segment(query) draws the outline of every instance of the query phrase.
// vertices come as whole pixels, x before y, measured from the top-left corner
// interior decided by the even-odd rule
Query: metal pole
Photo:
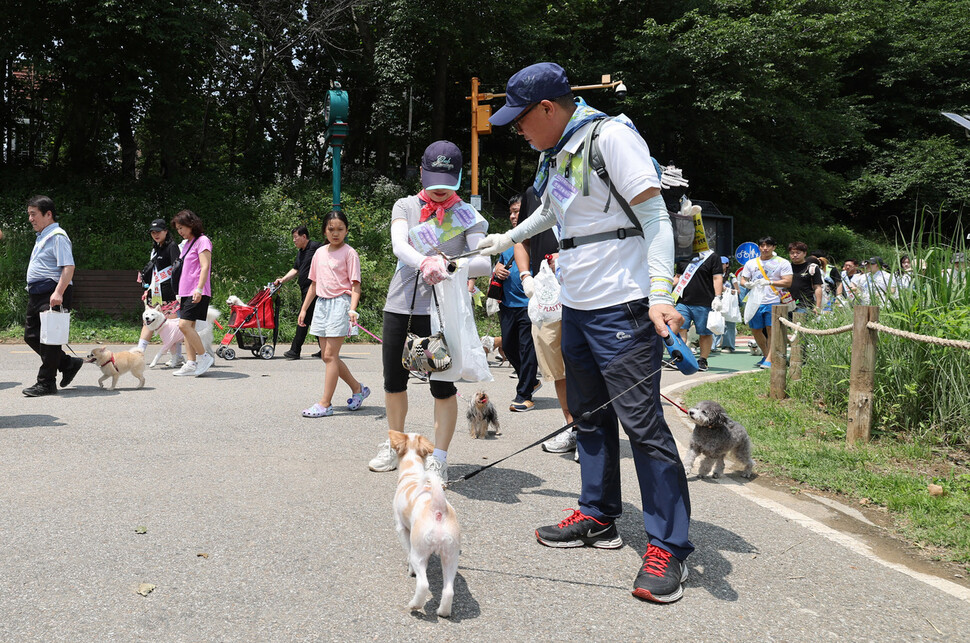
[[[341,152],[342,146],[336,145],[332,147],[333,163],[333,209],[337,211],[341,211],[340,197],[341,175]]]
[[[479,80],[476,76],[471,79],[471,194],[473,203],[476,201],[475,197],[479,194],[478,163],[479,146],[478,135],[478,113],[479,97],[478,92]]]

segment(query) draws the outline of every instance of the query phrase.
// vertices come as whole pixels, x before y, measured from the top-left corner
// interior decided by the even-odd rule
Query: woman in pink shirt
[[[191,210],[182,210],[172,219],[172,223],[181,237],[186,241],[180,254],[181,270],[177,293],[180,299],[179,320],[179,328],[184,336],[187,355],[187,360],[181,368],[172,374],[176,376],[198,376],[203,374],[213,365],[214,357],[206,351],[201,338],[195,327],[196,322],[206,320],[211,296],[211,266],[212,242],[204,233],[201,219]]]
[[[356,322],[358,315],[356,311],[361,291],[360,283],[361,277],[359,255],[345,241],[348,231],[348,220],[341,211],[331,211],[323,220],[323,232],[329,244],[318,249],[312,259],[309,274],[311,282],[298,319],[298,325],[306,326],[305,317],[311,302],[316,298],[316,304],[308,332],[318,337],[322,358],[326,365],[324,393],[319,402],[304,410],[301,414],[309,419],[333,415],[332,398],[336,388],[338,377],[349,385],[353,394],[347,403],[347,410],[356,412],[361,406],[364,399],[370,395],[370,389],[359,382],[339,356],[341,346],[350,329],[351,324]]]

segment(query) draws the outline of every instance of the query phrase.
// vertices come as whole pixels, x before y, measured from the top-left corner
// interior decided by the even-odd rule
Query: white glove
[[[512,247],[514,243],[508,233],[488,234],[484,239],[480,241],[477,248],[481,255],[496,255]]]
[[[439,256],[428,256],[420,263],[420,268],[424,281],[430,285],[433,285],[441,282],[448,277],[447,268],[444,259]]]
[[[770,281],[764,278],[758,278],[750,283],[751,288],[760,287],[766,287],[770,286]]]
[[[667,166],[661,166],[662,170],[660,180],[662,188],[667,189],[674,187],[688,187],[689,183],[683,176],[682,170],[672,165]]]
[[[521,279],[521,283],[523,291],[526,297],[531,299],[534,294],[534,285],[533,278],[531,275],[527,275]]]
[[[352,325],[356,325],[359,315],[356,310],[350,310],[349,313],[349,320],[351,324]]]
[[[722,309],[722,299],[720,295],[712,299],[711,306],[711,310],[719,313]]]

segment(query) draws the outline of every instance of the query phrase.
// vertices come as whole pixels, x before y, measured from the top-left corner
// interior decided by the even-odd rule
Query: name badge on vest
[[[549,187],[549,193],[550,203],[561,226],[564,221],[564,214],[578,193],[578,190],[573,186],[571,182],[562,175],[557,173],[553,175]]]

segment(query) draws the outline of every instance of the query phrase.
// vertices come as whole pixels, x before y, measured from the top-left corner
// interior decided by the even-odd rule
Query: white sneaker
[[[398,459],[397,453],[391,447],[389,439],[380,445],[377,455],[369,461],[368,466],[371,471],[378,472],[386,472],[396,470]]]
[[[214,363],[214,359],[209,353],[204,353],[198,357],[198,365],[195,374],[196,376],[200,376],[204,374]]]
[[[576,434],[574,430],[560,431],[560,433],[542,444],[542,449],[547,452],[554,453],[565,453],[576,449]]]
[[[178,368],[185,364],[185,359],[183,355],[179,354],[172,357],[165,365],[169,368]]]
[[[181,368],[173,373],[173,376],[195,376],[197,369],[197,364],[193,362],[186,362]]]
[[[433,456],[426,457],[426,471],[439,477],[443,486],[447,486],[448,482],[447,463],[440,460]]]

